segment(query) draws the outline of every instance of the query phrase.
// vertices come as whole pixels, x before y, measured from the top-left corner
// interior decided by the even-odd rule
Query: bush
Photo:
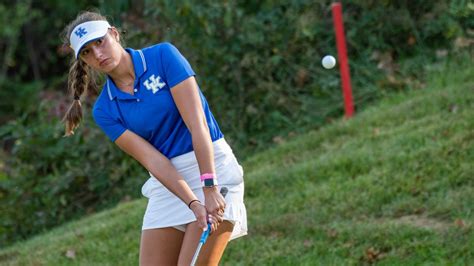
[[[142,167],[121,152],[96,128],[90,125],[94,122],[90,118],[85,121],[84,128],[81,133],[68,138],[62,138],[64,130],[55,116],[51,117],[43,102],[37,117],[24,116],[1,127],[0,136],[5,142],[14,141],[6,161],[6,166],[4,170],[8,175],[0,178],[0,203],[2,207],[2,218],[0,224],[1,237],[0,242],[4,243],[23,238],[61,223],[110,206],[119,201],[138,197],[139,187],[148,176]]]

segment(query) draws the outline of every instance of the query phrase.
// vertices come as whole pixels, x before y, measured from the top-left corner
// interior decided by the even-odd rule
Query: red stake
[[[332,8],[333,22],[335,30],[337,47],[341,79],[342,83],[342,87],[344,99],[345,111],[345,117],[348,118],[352,117],[354,113],[354,108],[352,96],[351,82],[350,77],[350,73],[348,63],[347,53],[343,22],[342,15],[342,7],[340,2],[336,2],[332,4]]]

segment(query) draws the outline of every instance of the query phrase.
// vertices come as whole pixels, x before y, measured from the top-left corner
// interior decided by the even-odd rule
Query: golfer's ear
[[[111,27],[112,35],[117,42],[120,42],[120,35],[118,31],[115,27],[111,26],[113,27]]]

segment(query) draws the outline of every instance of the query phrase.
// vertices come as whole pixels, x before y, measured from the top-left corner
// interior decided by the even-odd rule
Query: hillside
[[[334,265],[361,264],[377,262],[381,265],[462,264],[474,264],[474,79],[474,68],[467,61],[434,66],[429,81],[424,89],[398,93],[359,113],[354,119],[337,121],[319,130],[286,140],[281,145],[246,159],[243,163],[246,174],[246,199],[250,229],[249,236],[231,242],[223,258],[222,265]],[[146,203],[144,199],[121,204],[113,209],[67,224],[42,235],[0,251],[0,264],[5,265],[137,265],[141,221]]]

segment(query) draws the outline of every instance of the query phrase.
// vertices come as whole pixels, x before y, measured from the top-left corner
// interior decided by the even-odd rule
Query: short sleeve
[[[187,60],[178,50],[175,46],[170,43],[163,43],[161,47],[161,56],[163,69],[165,74],[165,79],[170,89],[189,77],[195,75],[195,73]]]
[[[96,123],[104,132],[111,140],[113,142],[121,135],[125,132],[126,128],[123,126],[121,122],[116,119],[113,118],[101,109],[98,108],[93,110],[93,117]]]

